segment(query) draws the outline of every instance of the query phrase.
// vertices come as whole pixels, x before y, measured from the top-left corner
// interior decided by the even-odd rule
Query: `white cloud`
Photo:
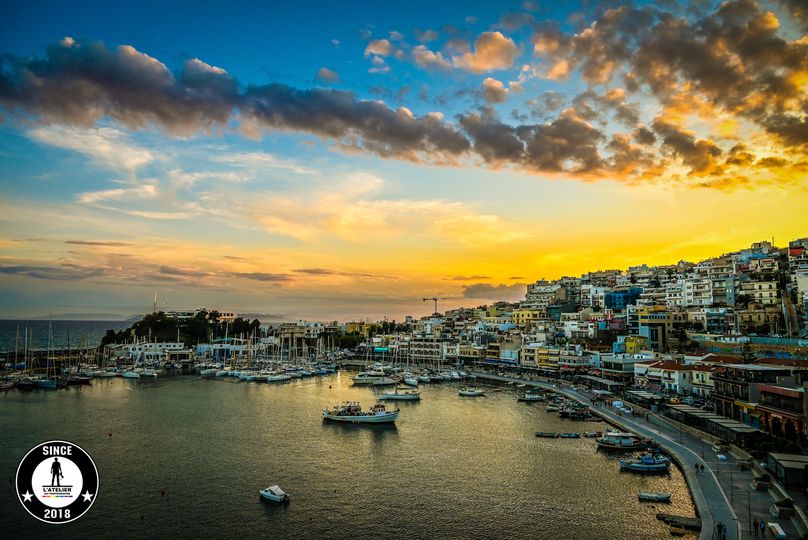
[[[27,132],[29,138],[45,144],[75,151],[90,157],[102,166],[119,171],[127,171],[133,174],[136,169],[155,160],[157,156],[151,151],[132,143],[122,131],[108,127],[90,128],[83,128],[55,125],[35,128]]]

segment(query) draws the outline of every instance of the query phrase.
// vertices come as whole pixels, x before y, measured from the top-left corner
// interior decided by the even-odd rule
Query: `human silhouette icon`
[[[52,477],[51,486],[60,486],[60,478],[63,478],[63,475],[61,471],[61,465],[58,461],[58,458],[54,458],[54,462],[51,467],[51,471]]]

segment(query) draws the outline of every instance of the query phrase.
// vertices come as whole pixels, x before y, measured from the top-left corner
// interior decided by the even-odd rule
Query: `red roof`
[[[756,362],[760,364],[782,366],[805,368],[808,368],[808,360],[795,359],[785,358],[764,358],[760,359]]]
[[[710,353],[703,358],[701,362],[708,363],[743,363],[743,357],[739,355],[735,355],[715,354]]]

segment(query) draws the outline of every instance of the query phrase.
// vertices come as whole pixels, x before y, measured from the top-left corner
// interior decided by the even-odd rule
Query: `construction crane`
[[[449,298],[443,297],[438,297],[432,296],[434,297],[425,297],[423,298],[423,302],[430,301],[430,300],[434,302],[434,314],[439,314],[438,309],[438,301],[441,300],[445,300]]]

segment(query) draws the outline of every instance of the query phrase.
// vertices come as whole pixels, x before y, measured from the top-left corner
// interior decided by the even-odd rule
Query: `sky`
[[[808,8],[802,0],[698,2],[536,2],[310,2],[306,4],[251,2],[4,2],[0,14],[0,317],[96,315],[125,316],[151,311],[155,290],[160,309],[217,308],[264,315],[263,319],[373,320],[431,313],[433,296],[441,298],[440,309],[524,298],[526,283],[602,269],[699,260],[773,238],[778,246],[808,233]]]

